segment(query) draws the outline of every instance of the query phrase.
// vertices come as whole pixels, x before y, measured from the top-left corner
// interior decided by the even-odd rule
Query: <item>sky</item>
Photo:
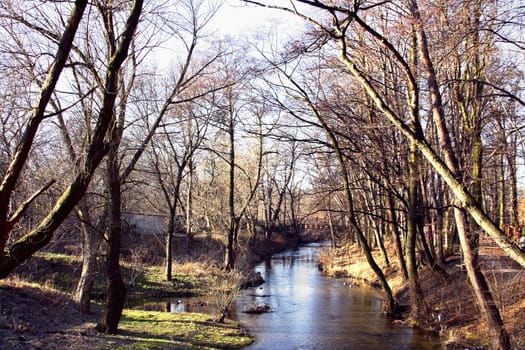
[[[284,36],[292,36],[295,31],[299,31],[304,24],[304,21],[290,14],[273,9],[269,9],[252,5],[248,5],[239,0],[225,0],[224,4],[220,10],[216,18],[215,24],[220,32],[226,34],[233,36],[247,36],[255,34],[257,32],[274,31]]]
[[[305,25],[305,21],[287,12],[252,5],[248,5],[241,0],[224,0],[223,4],[210,22],[206,26],[204,32],[218,38],[225,37],[231,37],[234,41],[255,43],[259,46],[268,43],[274,47],[281,47],[282,44],[297,36],[297,33],[304,31]],[[153,59],[159,67],[165,68],[178,61],[177,54],[185,55],[186,50],[181,45],[179,38],[174,38],[163,43],[162,47],[158,47],[155,51]],[[202,13],[206,13],[206,8],[210,6],[216,6],[219,0],[209,0],[201,9]],[[205,45],[199,47],[204,49]],[[284,0],[274,0],[282,2]],[[204,43],[203,39],[200,44]]]

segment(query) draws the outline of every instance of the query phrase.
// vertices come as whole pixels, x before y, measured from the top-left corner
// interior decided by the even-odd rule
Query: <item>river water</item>
[[[324,244],[317,243],[302,246],[295,250],[276,255],[269,260],[256,266],[256,271],[261,273],[266,282],[261,286],[244,290],[238,298],[237,307],[237,318],[256,339],[247,349],[367,349],[411,349],[432,350],[443,349],[438,340],[432,339],[417,331],[408,327],[393,324],[393,320],[386,317],[381,313],[381,296],[373,288],[350,286],[342,280],[330,278],[321,275],[317,268],[318,256]],[[241,311],[255,305],[269,305],[271,312],[259,314],[248,314]]]

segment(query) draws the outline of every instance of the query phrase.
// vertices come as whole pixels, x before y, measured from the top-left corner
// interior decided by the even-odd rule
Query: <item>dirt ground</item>
[[[104,348],[108,343],[97,336],[94,329],[96,315],[86,315],[79,313],[76,307],[70,302],[68,298],[50,290],[48,291],[12,281],[0,283],[0,349],[81,349]]]
[[[487,326],[479,311],[459,255],[447,257],[445,268],[450,276],[447,282],[442,282],[428,269],[421,270],[419,275],[426,302],[433,310],[429,318],[432,328],[441,335],[448,347],[453,349],[488,348]],[[505,327],[511,338],[515,349],[525,349],[525,270],[517,263],[504,255],[503,251],[488,238],[482,237],[480,244],[480,260],[485,277],[490,285],[493,296],[501,312]],[[364,283],[379,286],[378,281],[357,246],[339,248],[332,256],[323,256],[322,260],[329,274],[349,277],[356,283]],[[386,272],[387,278],[400,304],[409,304],[408,289],[401,277],[392,245],[387,245],[388,254],[391,261],[390,267],[386,267],[384,260],[377,251],[373,255]]]

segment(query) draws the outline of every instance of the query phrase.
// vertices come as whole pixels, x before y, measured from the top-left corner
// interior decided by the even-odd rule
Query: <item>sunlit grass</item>
[[[119,328],[122,335],[133,342],[117,349],[208,349],[227,348],[234,349],[249,345],[252,341],[238,326],[234,321],[219,324],[212,321],[208,315],[193,313],[175,313],[133,310],[125,310]]]

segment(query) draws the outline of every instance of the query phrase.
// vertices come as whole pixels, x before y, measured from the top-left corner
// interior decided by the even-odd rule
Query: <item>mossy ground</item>
[[[249,344],[253,341],[235,321],[227,320],[223,323],[214,322],[209,315],[194,313],[176,313],[125,309],[119,327],[119,333],[115,335],[100,334],[94,329],[101,306],[95,305],[96,312],[89,315],[83,315],[78,312],[75,305],[64,295],[55,291],[28,285],[21,281],[2,281],[0,285],[0,344],[1,350],[38,349],[73,349],[77,350],[108,349],[237,349]]]

